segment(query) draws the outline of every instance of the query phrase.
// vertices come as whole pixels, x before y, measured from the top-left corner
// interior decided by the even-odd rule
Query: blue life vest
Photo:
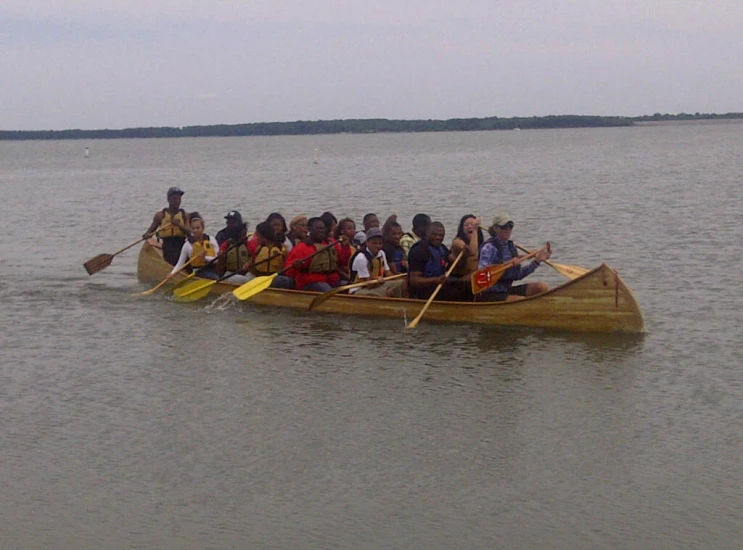
[[[494,237],[485,242],[492,244],[496,249],[498,254],[498,260],[495,264],[500,264],[504,263],[504,248],[502,243]],[[517,258],[518,256],[518,252],[516,247],[513,242],[509,240],[507,243],[508,248],[511,254],[512,259]]]
[[[438,277],[446,274],[447,257],[446,248],[442,245],[435,247],[427,245],[428,259],[423,268],[422,276],[427,278]]]
[[[386,243],[383,248],[390,267],[394,266],[397,273],[403,273],[407,272],[407,263],[404,251],[400,246],[396,247],[390,243]]]

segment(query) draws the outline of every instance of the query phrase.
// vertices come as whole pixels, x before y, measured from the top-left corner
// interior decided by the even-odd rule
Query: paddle
[[[155,232],[147,234],[133,243],[112,254],[100,254],[90,259],[86,262],[83,265],[90,276],[104,269],[110,265],[114,257],[119,254],[146,240],[158,231],[165,229],[172,224],[166,224],[165,226],[158,228]]]
[[[151,295],[158,290],[168,282],[173,277],[165,277],[162,281],[152,288],[148,290],[144,291],[139,294],[142,296],[147,296]],[[192,257],[180,268],[173,274],[173,276],[179,273],[189,265],[190,265],[194,258]],[[192,276],[196,273],[194,272],[189,275],[189,277]],[[184,281],[188,278],[187,277]]]
[[[284,268],[278,272],[267,276],[258,277],[242,285],[233,291],[233,295],[241,301],[246,300],[268,288],[276,277],[284,273],[293,267],[293,263],[302,263],[320,253],[334,246],[341,244],[342,240],[332,243],[317,250],[304,258],[295,261],[290,265]]]
[[[208,295],[212,286],[236,274],[237,273],[230,273],[215,280],[205,281],[196,281],[179,289],[174,292],[175,297],[175,301],[182,302],[189,302],[198,300]],[[281,255],[280,253],[271,256],[253,265],[256,266],[267,262]]]
[[[569,279],[573,280],[589,272],[590,270],[579,266],[553,263],[545,259],[544,263]],[[528,254],[529,250],[516,243],[514,243],[517,248]]]
[[[194,270],[183,279],[175,284],[170,290],[174,291],[184,283],[197,275],[199,270]],[[147,291],[141,293],[141,295],[151,295],[169,280],[167,277],[155,287]],[[205,264],[201,269],[207,268],[215,263],[218,258],[216,257]],[[225,251],[225,253],[244,241],[244,239],[229,246]],[[193,261],[191,257],[174,275],[178,273]]]
[[[443,284],[439,283],[419,313],[407,326],[408,329],[415,328],[434,299],[443,286]],[[447,277],[449,277],[464,254],[465,250],[463,249],[456,258],[447,271],[445,275]]]
[[[337,294],[344,291],[355,288],[358,288],[371,285],[375,283],[380,283],[379,279],[376,278],[365,281],[342,286],[329,290],[313,299],[308,308],[310,311],[323,303]],[[398,279],[407,276],[407,273],[402,273],[400,274],[394,275],[384,278],[382,282]]]
[[[535,256],[543,250],[550,250],[549,241],[542,250],[532,252],[524,256],[515,258],[504,264],[499,264],[489,265],[474,272],[471,279],[472,292],[476,295],[496,284],[507,270],[516,265],[517,263]]]
[[[199,300],[207,296],[214,285],[231,277],[237,273],[229,273],[215,280],[205,281],[197,281],[179,289],[174,292],[174,300],[177,302],[190,302]]]

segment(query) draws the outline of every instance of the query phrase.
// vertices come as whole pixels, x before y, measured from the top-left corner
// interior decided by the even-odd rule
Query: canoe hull
[[[425,320],[505,326],[517,326],[578,332],[600,332],[643,333],[644,323],[640,308],[632,293],[615,271],[604,263],[584,275],[540,295],[513,302],[483,303],[433,301],[425,315]],[[383,316],[411,320],[419,313],[425,302],[418,300],[339,294],[312,310],[351,315]],[[313,292],[268,288],[248,300],[256,304],[305,309],[318,294]],[[164,262],[158,249],[145,242],[140,252],[138,264],[138,277],[140,281],[151,284],[160,282],[170,270],[170,266]],[[224,281],[211,286],[211,294],[221,294],[231,292],[238,286]]]

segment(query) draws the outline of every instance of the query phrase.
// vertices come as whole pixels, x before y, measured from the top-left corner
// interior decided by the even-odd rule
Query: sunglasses
[[[499,227],[504,230],[512,230],[514,226],[514,224],[512,223],[507,223],[507,224],[500,226]]]

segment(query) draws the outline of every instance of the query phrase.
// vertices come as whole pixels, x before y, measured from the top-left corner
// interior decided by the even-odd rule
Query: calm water
[[[742,408],[743,288],[740,155],[743,151],[743,124],[520,132],[168,140],[0,143],[0,238],[2,326],[0,337],[0,548],[739,548],[743,532]],[[517,220],[514,238],[530,247],[551,240],[557,262],[594,266],[603,260],[619,270],[644,309],[648,333],[643,337],[590,336],[422,323],[415,331],[403,331],[403,320],[362,319],[234,305],[176,304],[163,297],[137,298],[136,249],[116,257],[111,267],[89,279],[81,263],[98,253],[115,251],[138,238],[164,203],[165,189],[176,184],[185,189],[184,207],[201,211],[213,233],[229,209],[239,208],[253,227],[270,212],[318,214],[325,209],[360,220],[365,212],[397,213],[404,225],[420,210],[446,223],[449,241],[461,216],[472,211],[486,219],[505,207]],[[542,267],[535,277],[558,285],[559,276]]]

